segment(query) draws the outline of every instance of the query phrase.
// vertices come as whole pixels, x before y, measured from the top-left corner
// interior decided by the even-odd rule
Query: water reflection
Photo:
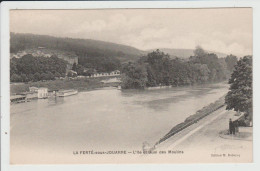
[[[60,105],[64,103],[64,97],[60,97],[54,96],[55,97],[48,98],[48,103],[50,106],[54,105],[52,106],[59,105]]]

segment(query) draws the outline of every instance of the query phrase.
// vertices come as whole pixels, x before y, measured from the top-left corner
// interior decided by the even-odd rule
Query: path
[[[188,158],[190,162],[252,162],[252,141],[247,141],[231,139],[224,139],[219,136],[219,132],[223,130],[228,129],[228,120],[233,116],[234,112],[232,111],[226,111],[224,107],[204,118],[197,123],[191,126],[184,130],[157,146],[157,150],[180,150],[184,151],[184,156]]]

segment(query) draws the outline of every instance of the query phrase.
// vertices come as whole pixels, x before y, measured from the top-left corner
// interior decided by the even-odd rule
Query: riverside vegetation
[[[230,86],[229,91],[225,98],[225,104],[227,105],[226,109],[229,110],[233,110],[239,112],[244,112],[245,114],[245,121],[246,123],[250,123],[253,119],[253,89],[252,85],[253,81],[252,72],[252,56],[245,56],[239,60],[235,66],[234,70],[229,81]]]
[[[230,75],[237,61],[237,56],[229,55],[225,58],[218,58],[216,54],[212,53],[208,53],[198,46],[194,52],[194,56],[192,56],[188,59],[177,58],[171,59],[169,55],[159,50],[154,51],[142,57],[135,62],[123,63],[119,66],[109,63],[104,62],[103,65],[106,65],[106,72],[119,67],[122,73],[121,78],[122,82],[121,85],[123,89],[144,89],[145,87],[168,86],[180,86],[191,85],[223,81],[230,77]],[[54,80],[58,77],[65,77],[66,73],[66,67],[67,63],[63,60],[55,56],[49,58],[43,57],[33,57],[30,53],[18,59],[13,57],[10,62],[10,78],[11,82],[25,82],[25,84],[17,85],[11,85],[11,93],[17,93],[28,90],[28,86],[42,86],[50,89],[69,88],[73,88],[84,89],[88,87],[95,88],[93,87],[99,88],[103,86],[99,81],[99,79],[89,79],[71,80],[67,79],[63,80]],[[85,73],[82,71],[84,70],[83,63],[77,64],[79,65],[73,64],[72,70],[77,71],[78,75],[91,75],[89,71],[98,70],[98,67],[91,68]],[[95,61],[95,57],[92,61],[98,65]],[[45,79],[45,83],[41,81]]]
[[[166,50],[170,55],[158,50],[153,52],[149,51],[144,51],[128,46],[112,43],[86,39],[59,38],[50,36],[27,34],[10,33],[10,53],[16,53],[33,49],[37,49],[44,46],[46,53],[54,51],[58,53],[65,53],[73,54],[78,57],[78,65],[72,69],[80,75],[90,75],[94,72],[110,72],[114,70],[120,70],[123,74],[122,79],[123,81],[122,88],[141,88],[158,86],[163,85],[170,85],[175,86],[190,85],[220,81],[229,78],[231,72],[237,60],[236,56],[220,54],[216,52],[212,52],[208,53],[199,47],[194,51],[194,55],[192,55],[192,49],[185,57],[175,50],[171,53]],[[23,82],[45,80],[54,80],[55,77],[64,77],[66,73],[66,62],[59,59],[54,55],[50,58],[38,57],[33,57],[29,54],[18,59],[16,58],[11,58],[10,65],[11,70],[10,74],[11,82]]]
[[[144,89],[145,87],[168,86],[179,86],[200,84],[207,83],[218,82],[223,81],[229,78],[232,71],[237,61],[237,56],[229,55],[225,58],[218,58],[216,54],[212,53],[208,53],[201,48],[202,47],[197,47],[194,51],[194,56],[192,56],[188,59],[183,59],[177,58],[171,59],[169,55],[159,50],[154,51],[150,53],[146,56],[141,57],[138,61],[134,62],[130,62],[122,66],[122,88],[127,89]]]
[[[226,110],[233,110],[241,112],[244,112],[244,116],[240,122],[241,122],[243,126],[248,126],[253,119],[252,102],[252,93],[253,95],[252,86],[252,56],[246,56],[242,58],[233,66],[234,68],[228,83],[230,84],[229,92],[224,96],[209,105],[204,107],[200,110],[199,110],[194,114],[185,119],[185,121],[173,127],[165,136],[160,139],[157,143],[158,144],[164,141],[174,135],[205,117],[213,112],[226,105]]]

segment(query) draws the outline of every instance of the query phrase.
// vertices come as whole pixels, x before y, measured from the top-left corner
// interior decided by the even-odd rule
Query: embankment
[[[217,110],[225,105],[224,102],[225,96],[223,96],[213,103],[212,103],[207,106],[206,106],[199,110],[194,114],[185,119],[185,121],[175,126],[163,137],[156,143],[156,145],[161,143],[181,131],[188,127],[197,122],[208,115]]]

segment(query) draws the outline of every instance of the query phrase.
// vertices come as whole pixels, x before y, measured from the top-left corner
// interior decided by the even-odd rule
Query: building
[[[38,92],[38,88],[36,87],[29,87],[29,91],[32,92]]]
[[[72,70],[70,70],[67,72],[67,76],[70,77],[76,77],[77,76],[77,72]]]
[[[48,96],[48,88],[41,87],[43,88],[39,88],[38,91],[38,98],[41,99],[49,97]]]
[[[120,75],[120,71],[119,70],[115,70],[115,71],[110,72],[110,75]]]
[[[103,77],[116,76],[120,75],[120,71],[118,70],[114,70],[116,71],[113,71],[109,73],[96,73],[91,75],[91,77]]]
[[[20,58],[25,55],[28,54],[26,51],[21,51],[17,52],[15,55],[15,53],[11,53],[10,56],[11,60],[13,58]]]

